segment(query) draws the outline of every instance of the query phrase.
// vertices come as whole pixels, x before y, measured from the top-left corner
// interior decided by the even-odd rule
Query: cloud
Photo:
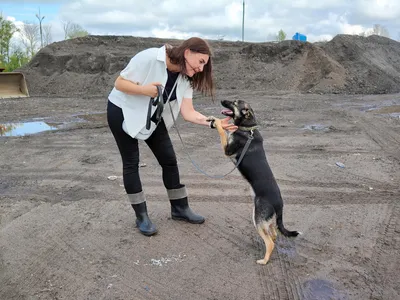
[[[241,40],[242,34],[242,21],[243,9],[242,0],[207,0],[203,1],[169,0],[72,0],[68,1],[41,1],[42,7],[47,3],[60,3],[56,18],[51,19],[52,26],[57,32],[53,34],[55,39],[63,39],[62,21],[76,22],[92,34],[126,35],[160,37],[184,38],[195,35],[212,39]],[[327,0],[323,1],[307,0],[246,0],[245,5],[245,13],[244,28],[246,41],[261,42],[273,40],[280,29],[285,30],[289,39],[296,31],[307,35],[309,41],[325,40],[342,33],[351,34],[358,34],[371,28],[375,24],[380,24],[386,27],[395,39],[400,31],[400,3],[392,0]],[[13,3],[39,3],[39,1],[14,0]]]
[[[400,2],[393,0],[375,0],[377,1],[372,1],[367,5],[365,5],[364,1],[358,1],[359,3],[360,12],[366,16],[377,21],[394,20],[398,19],[400,16]]]

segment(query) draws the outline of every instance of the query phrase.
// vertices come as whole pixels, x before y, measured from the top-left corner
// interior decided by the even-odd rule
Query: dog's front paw
[[[218,119],[213,116],[208,116],[206,120],[207,122],[211,122],[209,124],[210,128],[214,128],[212,129],[216,128],[215,123],[215,122],[220,119]]]
[[[268,261],[269,260],[263,259],[259,259],[261,260],[257,260],[257,264],[266,265]]]
[[[211,121],[215,121],[217,118],[213,116],[208,116],[206,120],[206,121],[210,122]]]

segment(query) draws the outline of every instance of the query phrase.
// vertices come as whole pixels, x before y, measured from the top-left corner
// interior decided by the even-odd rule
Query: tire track
[[[259,279],[261,283],[263,295],[263,300],[281,300],[278,289],[275,284],[276,279],[273,272],[271,270],[272,267],[270,262],[266,265],[261,265],[257,266],[258,270]],[[257,250],[256,257],[254,257],[254,263],[256,263],[256,260],[262,258],[265,252],[265,246],[263,241],[260,237],[256,236],[254,240],[255,244]],[[272,260],[272,255],[271,258]]]
[[[260,281],[269,281],[269,288],[263,293],[268,296],[268,292],[272,290],[275,298],[271,298],[267,296],[264,299],[289,300],[300,300],[300,293],[301,285],[297,276],[292,272],[293,266],[288,257],[278,251],[279,245],[285,238],[279,235],[276,246],[270,260],[266,266],[258,266],[261,268],[260,275]],[[261,245],[259,248],[263,251],[265,250],[261,240],[259,240]]]
[[[74,244],[68,242],[74,240],[74,233],[70,230],[64,230],[63,234],[51,234],[47,232],[41,237],[37,236],[36,239],[46,246],[47,250],[42,252],[36,256],[34,261],[30,260],[29,264],[24,266],[24,274],[31,274],[29,279],[24,281],[24,287],[30,294],[43,284],[43,279],[52,275],[51,270],[59,269],[59,267],[54,267],[60,264],[63,270],[71,276],[62,276],[62,281],[56,282],[60,286],[64,286],[67,284],[73,284],[78,291],[86,282],[93,282],[91,275],[94,271],[85,272],[91,269],[95,270],[98,267],[89,262],[98,260],[101,257],[107,257],[107,261],[112,261],[115,263],[101,263],[101,269],[103,274],[118,274],[119,270],[119,265],[131,265],[130,272],[135,273],[135,277],[145,277],[160,293],[149,298],[149,293],[142,291],[138,292],[138,289],[134,287],[130,284],[130,279],[121,274],[118,282],[132,293],[147,299],[163,299],[161,291],[165,290],[166,286],[154,280],[150,275],[135,269],[137,266],[132,264],[128,259],[123,259],[106,250],[103,245],[107,245],[107,240],[104,240],[101,235],[91,241],[91,246],[97,250],[93,252],[84,251]],[[77,224],[81,217],[78,213],[76,217],[70,220],[69,224]],[[19,249],[13,239],[9,239],[8,247]],[[11,283],[9,278],[5,283],[6,287]],[[102,207],[97,207],[97,215]],[[65,282],[66,278],[70,281]],[[81,272],[78,270],[86,270]],[[66,262],[62,263],[63,259]]]
[[[398,202],[392,205],[391,213],[387,215],[384,224],[379,232],[380,236],[375,247],[375,254],[372,259],[374,272],[372,272],[374,280],[369,284],[375,286],[374,292],[378,294],[373,296],[380,297],[383,299],[394,299],[400,297],[398,282],[398,271],[400,268],[400,261],[391,259],[398,256],[398,252],[400,249],[400,240],[399,236],[400,228],[400,205]],[[397,291],[397,295],[389,294],[392,291]]]
[[[400,162],[400,134],[388,126],[387,123],[383,122],[381,118],[375,117],[371,117],[363,115],[358,112],[356,117],[354,111],[351,115],[357,120],[357,126],[369,136],[371,140],[375,142],[381,149],[391,157],[395,159],[397,163]]]

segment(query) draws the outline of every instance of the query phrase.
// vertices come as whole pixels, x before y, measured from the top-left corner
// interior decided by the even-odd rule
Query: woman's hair
[[[181,66],[181,74],[186,74],[186,63],[184,55],[185,50],[188,49],[194,52],[200,53],[204,54],[209,55],[209,59],[202,72],[198,72],[192,77],[187,77],[190,82],[191,82],[192,88],[200,92],[205,95],[210,96],[214,99],[215,94],[215,90],[213,78],[212,59],[212,53],[210,47],[206,41],[197,37],[193,37],[186,40],[178,46],[174,47],[166,47],[166,51],[171,63]]]

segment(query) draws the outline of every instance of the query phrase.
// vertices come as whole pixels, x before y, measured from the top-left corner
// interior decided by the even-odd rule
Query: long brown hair
[[[193,37],[188,39],[183,42],[178,46],[174,47],[166,47],[166,51],[171,63],[175,64],[180,66],[181,70],[181,74],[185,74],[185,75],[191,83],[193,89],[199,91],[203,94],[209,96],[214,100],[215,94],[215,90],[213,78],[212,59],[212,52],[210,47],[208,43],[204,40],[197,37]],[[186,64],[184,54],[186,48],[194,52],[205,54],[209,56],[209,59],[202,72],[198,72],[192,77],[186,76]]]

